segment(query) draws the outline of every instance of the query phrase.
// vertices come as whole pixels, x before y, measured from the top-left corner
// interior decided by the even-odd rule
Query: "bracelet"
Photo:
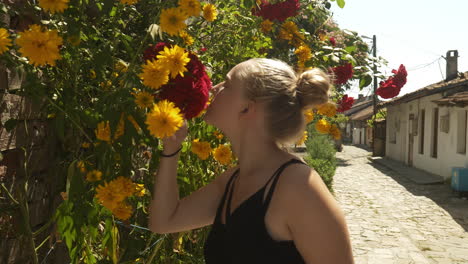
[[[160,156],[165,157],[171,157],[177,154],[182,148],[182,145],[177,151],[171,154],[165,155],[167,154],[164,154],[161,152]]]

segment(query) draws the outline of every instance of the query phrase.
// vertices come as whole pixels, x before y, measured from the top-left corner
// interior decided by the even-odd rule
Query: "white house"
[[[392,100],[379,104],[379,108],[385,106],[387,110],[386,131],[386,149],[385,153],[388,158],[404,162],[409,165],[447,178],[451,177],[452,167],[468,167],[467,143],[468,117],[468,72],[460,73],[451,71],[452,68],[448,65],[447,70],[447,80],[436,83]],[[457,52],[455,55],[447,54],[448,64],[453,56],[458,57]]]

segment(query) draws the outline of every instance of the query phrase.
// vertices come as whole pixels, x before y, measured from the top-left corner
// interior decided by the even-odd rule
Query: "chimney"
[[[448,52],[447,50],[446,61],[447,64],[446,69],[446,81],[449,81],[454,79],[457,78],[458,74],[458,50],[449,50]]]

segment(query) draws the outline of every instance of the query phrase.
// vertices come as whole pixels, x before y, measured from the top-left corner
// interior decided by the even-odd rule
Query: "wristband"
[[[177,154],[182,148],[182,145],[177,151],[171,154],[165,155],[167,154],[164,154],[161,152],[160,156],[165,157],[171,157]]]

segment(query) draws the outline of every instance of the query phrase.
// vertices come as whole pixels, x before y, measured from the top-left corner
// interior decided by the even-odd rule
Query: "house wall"
[[[431,101],[442,98],[441,94],[437,94],[428,96],[406,103],[387,107],[387,135],[386,156],[393,159],[409,164],[409,141],[410,133],[414,134],[414,141],[412,151],[412,156],[413,166],[429,172],[437,174],[447,178],[451,176],[451,167],[468,167],[468,157],[466,153],[457,153],[459,143],[461,142],[459,136],[459,122],[460,118],[459,114],[468,112],[468,107],[440,107]],[[433,149],[434,135],[434,109],[438,107],[437,146],[437,156],[432,158],[431,151]],[[446,118],[448,121],[448,132],[441,131],[446,124],[442,120]],[[424,127],[421,126],[422,122],[421,113],[423,108],[425,111],[425,115]],[[465,127],[465,150],[467,142],[467,132],[468,128]],[[421,143],[422,129],[424,129],[424,141]],[[413,121],[410,120],[410,114],[414,115]],[[421,144],[423,144],[423,152],[420,153]],[[414,126],[411,122],[417,122]]]

